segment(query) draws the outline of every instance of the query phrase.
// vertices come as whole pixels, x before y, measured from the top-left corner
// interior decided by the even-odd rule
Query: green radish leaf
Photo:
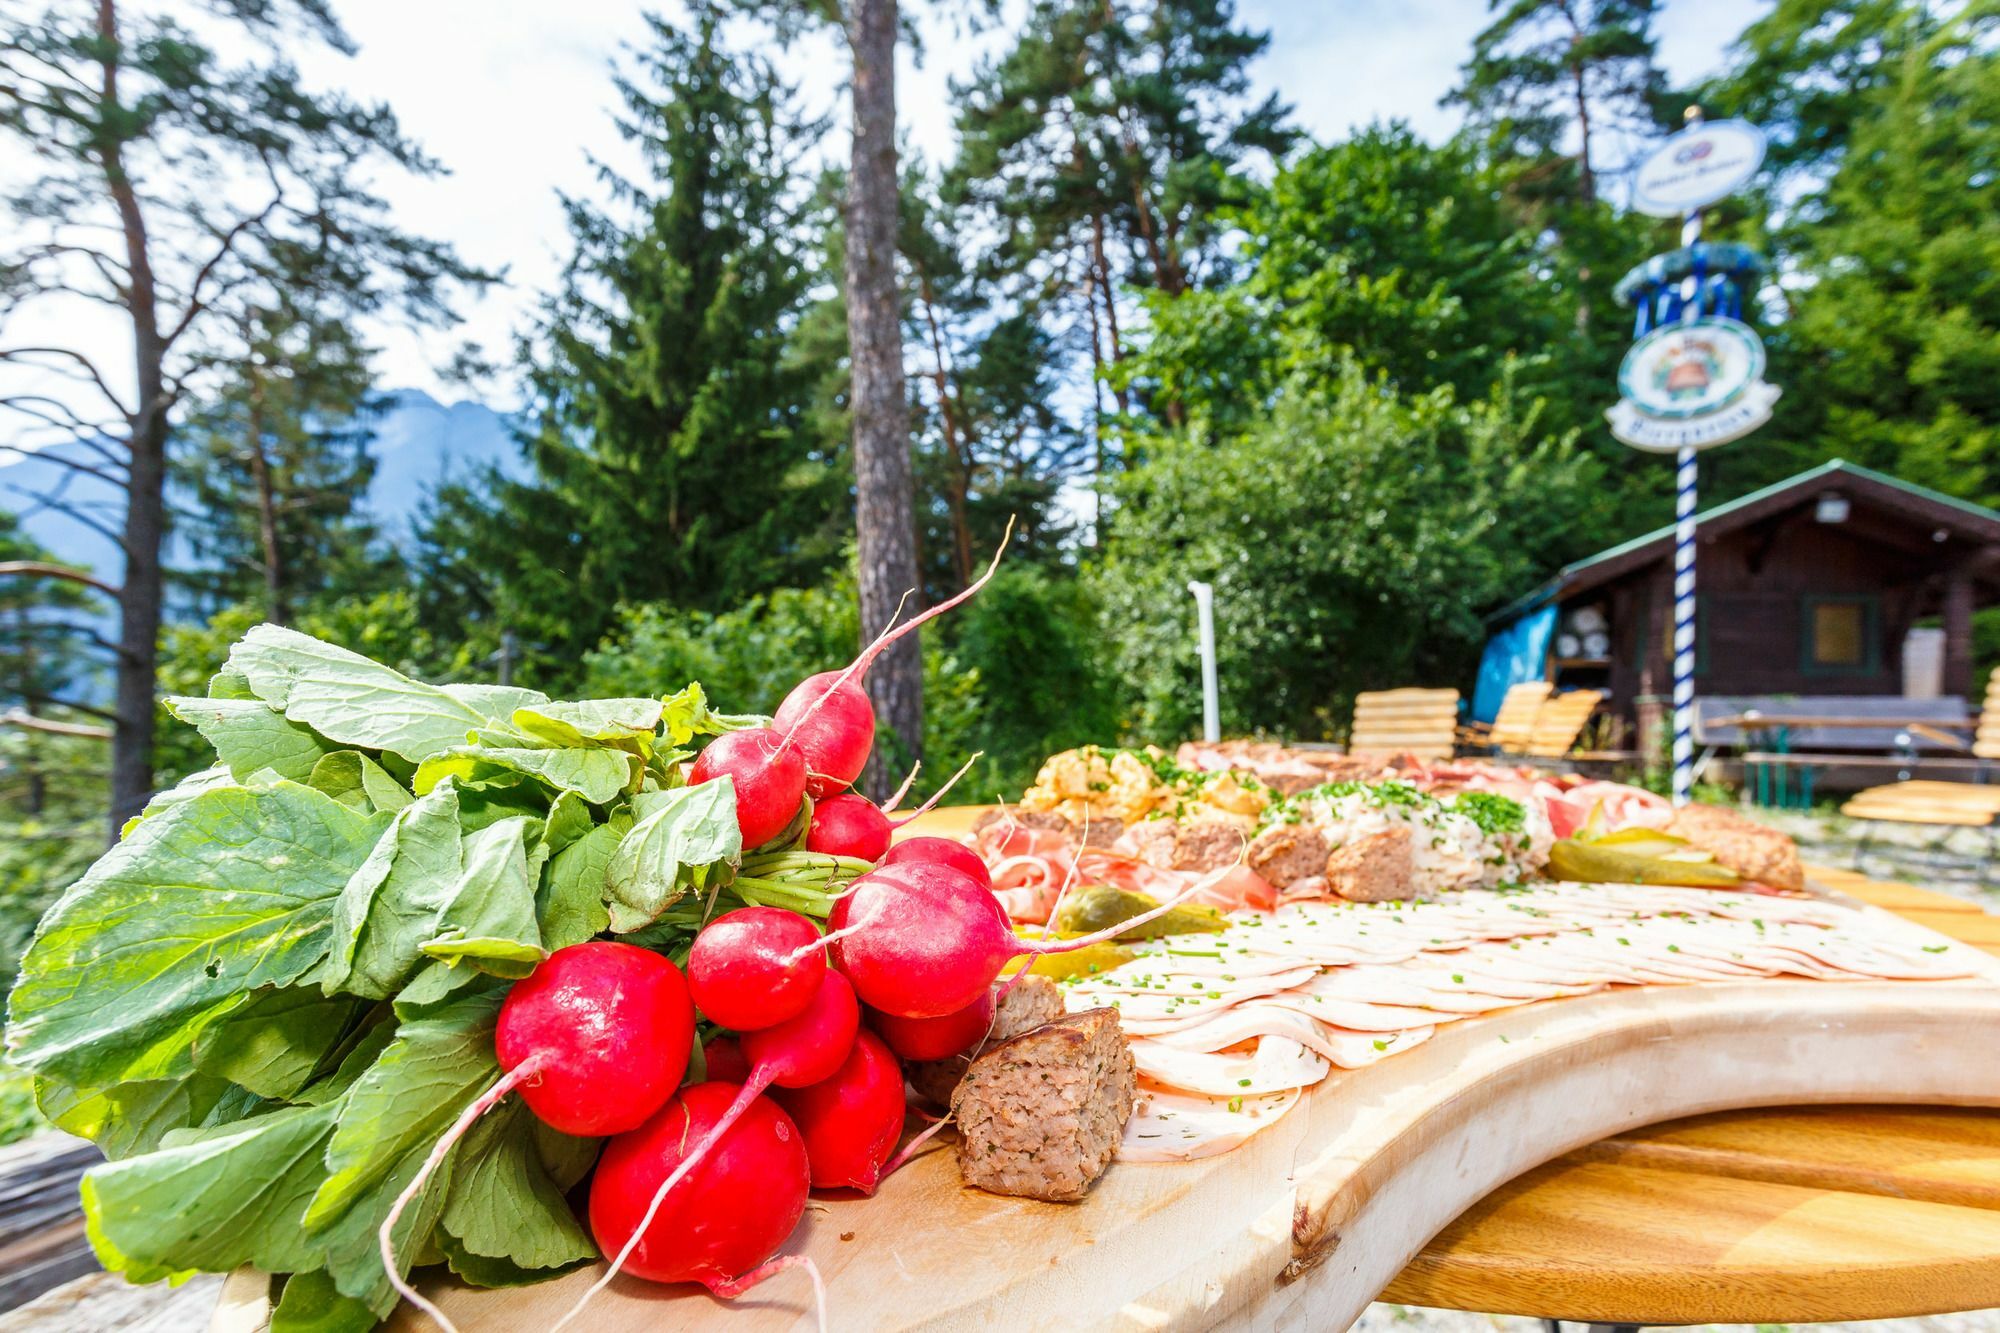
[[[414,789],[421,795],[448,777],[457,780],[462,789],[493,782],[512,783],[516,773],[531,776],[561,791],[574,791],[592,804],[610,804],[631,786],[640,761],[636,756],[620,750],[588,749],[552,750],[481,746],[456,748],[425,760],[418,769]]]
[[[344,887],[334,915],[329,958],[311,978],[325,988],[379,1000],[393,996],[423,962],[421,943],[435,933],[438,917],[460,878],[462,859],[459,799],[455,785],[446,782],[399,812]]]
[[[518,686],[477,683],[450,683],[440,687],[444,692],[476,709],[485,716],[494,719],[507,719],[517,709],[534,707],[548,702],[548,696],[540,691]]]
[[[494,1032],[502,996],[492,993],[461,998],[424,1019],[405,1023],[381,1055],[341,1098],[337,1127],[325,1152],[326,1177],[302,1214],[306,1231],[319,1231],[344,1214],[388,1178],[403,1159],[413,1154],[420,1160],[467,1106],[501,1076],[494,1050]]]
[[[419,946],[426,956],[450,963],[467,959],[481,969],[504,977],[524,977],[545,955],[536,919],[536,891],[546,850],[537,837],[532,847],[528,845],[535,821],[517,818],[505,820],[464,838],[460,878],[437,917],[435,932]]]
[[[283,711],[285,718],[313,729],[340,746],[389,751],[415,763],[465,743],[470,733],[497,720],[458,694],[417,681],[360,655],[297,632],[268,624],[252,628],[232,649],[227,666],[243,678],[260,699]]]
[[[190,1072],[190,1045],[200,1033],[259,987],[291,985],[320,963],[329,949],[336,901],[387,825],[387,816],[362,816],[309,787],[283,782],[266,788],[212,787],[141,822],[82,877],[46,916],[23,962],[11,1002],[8,1042],[14,1063],[87,1089]]]
[[[258,992],[196,1038],[193,1059],[198,1070],[227,1080],[261,1097],[283,1100],[296,1095],[369,1010],[372,1002],[343,996],[330,997],[313,987],[296,987]]]
[[[379,1322],[374,1312],[363,1302],[341,1294],[330,1274],[323,1270],[291,1274],[286,1281],[281,1297],[272,1313],[267,1333],[369,1333]]]
[[[663,700],[644,698],[617,698],[598,700],[551,702],[515,709],[511,718],[514,729],[545,745],[560,748],[614,745],[643,754],[648,750],[662,720]]]
[[[491,1111],[465,1138],[441,1220],[440,1244],[458,1275],[484,1286],[514,1285],[540,1280],[595,1259],[599,1253],[584,1228],[569,1211],[560,1185],[544,1164],[532,1112],[517,1099],[511,1099]],[[574,1140],[594,1158],[597,1144],[589,1140]],[[522,1226],[522,1219],[533,1219],[536,1225]]]
[[[552,857],[589,833],[596,824],[588,803],[574,791],[560,792],[550,807],[542,833],[542,840]]]
[[[336,747],[305,725],[294,722],[262,700],[176,696],[162,700],[170,714],[194,727],[215,750],[220,761],[241,781],[266,768],[286,779],[305,782],[320,759]]]
[[[734,867],[741,854],[741,838],[736,819],[733,781],[723,778],[669,791],[641,793],[631,800],[635,824],[623,835],[608,864],[606,878],[611,929],[621,934],[641,928],[687,892],[705,890],[718,866]]]
[[[537,896],[536,913],[544,945],[552,952],[590,939],[608,929],[611,917],[606,905],[608,867],[623,835],[623,829],[616,823],[599,826],[556,853],[550,862]]]
[[[395,997],[394,1010],[399,1019],[406,1022],[431,1016],[444,1006],[470,995],[505,987],[505,981],[474,968],[460,967],[448,962],[427,962]]]
[[[219,1077],[199,1073],[185,1078],[139,1081],[87,1093],[51,1077],[35,1079],[36,1107],[61,1130],[92,1140],[110,1161],[156,1150],[166,1134],[178,1130],[229,1124],[268,1108],[265,1100]]]
[[[103,1266],[141,1284],[191,1271],[227,1271],[246,1262],[268,1272],[309,1270],[323,1263],[323,1244],[300,1228],[299,1219],[325,1176],[321,1158],[338,1117],[340,1102],[319,1106],[288,1106],[216,1129],[178,1132],[169,1147],[90,1170],[81,1182],[87,1234]]]
[[[315,764],[307,783],[357,810],[393,813],[409,805],[415,798],[374,760],[360,751],[340,750],[326,755]]]
[[[555,1130],[531,1115],[529,1119],[538,1156],[544,1168],[559,1190],[565,1193],[582,1181],[596,1163],[603,1144],[603,1140],[577,1137]]]
[[[210,789],[241,785],[224,766],[215,766],[189,775],[174,786],[153,796],[139,814],[133,816],[122,825],[119,836],[121,840],[129,837],[133,829],[143,820],[157,814],[171,806],[182,803]]]

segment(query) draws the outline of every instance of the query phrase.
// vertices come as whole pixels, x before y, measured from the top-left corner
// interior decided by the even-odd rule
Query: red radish
[[[736,1039],[725,1035],[717,1035],[709,1039],[703,1046],[706,1080],[740,1084],[749,1078],[749,1066]]]
[[[992,1028],[996,997],[990,986],[977,1000],[963,1009],[933,1018],[911,1018],[870,1009],[867,1015],[868,1025],[903,1059],[917,1061],[941,1060],[964,1053],[980,1042]]]
[[[805,844],[807,851],[852,857],[872,862],[880,860],[888,850],[893,826],[884,813],[869,799],[856,793],[845,792],[816,800]]]
[[[813,1188],[851,1187],[871,1194],[881,1177],[882,1168],[893,1154],[904,1123],[905,1098],[901,1065],[894,1053],[875,1034],[861,1030],[847,1059],[831,1077],[803,1088],[773,1094],[804,1135]]]
[[[775,730],[759,727],[729,732],[715,738],[696,759],[688,776],[692,785],[726,776],[733,779],[739,828],[744,851],[758,847],[782,833],[798,814],[806,791],[806,755]]]
[[[811,1003],[826,970],[825,949],[816,947],[823,936],[817,926],[801,914],[779,908],[752,906],[727,913],[706,925],[696,937],[687,962],[689,984],[694,1003],[704,1016],[728,1030],[744,1031],[767,1027],[798,1016]]]
[[[772,724],[804,753],[808,791],[817,799],[845,790],[859,777],[871,754],[875,728],[875,711],[862,686],[867,671],[880,654],[900,638],[970,598],[991,579],[1012,535],[1012,519],[987,571],[957,595],[925,611],[900,626],[885,629],[844,671],[817,673],[794,687],[777,709]]]
[[[855,880],[833,909],[827,941],[835,946],[835,961],[865,1003],[888,1014],[916,1018],[938,1018],[975,1003],[1012,957],[1068,952],[1110,939],[1163,914],[1203,888],[1206,881],[1195,881],[1187,890],[1143,913],[1095,933],[1065,940],[1025,940],[1016,935],[995,894],[961,870],[936,862],[913,861],[884,866]]]
[[[938,791],[916,810],[892,820],[868,798],[852,792],[827,797],[816,803],[805,846],[809,851],[853,857],[878,862],[888,850],[892,831],[928,813],[984,753],[974,754]]]
[[[539,1119],[558,1131],[581,1137],[602,1137],[633,1129],[650,1117],[680,1085],[693,1043],[693,1012],[686,983],[676,966],[660,954],[629,944],[593,940],[557,951],[509,990],[499,1016],[494,1046],[502,1068],[511,1072],[537,1060],[532,1076],[520,1082],[521,1095]]]
[[[698,1282],[719,1298],[733,1298],[783,1268],[812,1265],[800,1256],[769,1259],[794,1231],[807,1203],[810,1169],[805,1139],[785,1112],[765,1097],[753,1097],[739,1110],[734,1106],[740,1090],[730,1083],[706,1082],[689,1087],[640,1128],[610,1140],[600,1158],[590,1188],[587,1217],[600,1249],[619,1253],[624,1268],[655,1282]],[[708,1156],[664,1205],[660,1181],[683,1170],[704,1149]],[[582,1307],[582,1300],[561,1322],[566,1324]],[[585,1302],[608,1280],[608,1276],[583,1297]]]
[[[417,1198],[448,1153],[486,1111],[517,1088],[533,1113],[554,1129],[581,1137],[596,1137],[632,1131],[661,1109],[681,1082],[692,1048],[694,1014],[681,973],[667,958],[630,944],[590,941],[557,950],[511,987],[498,1016],[494,1048],[504,1076],[470,1105],[435,1145],[419,1172],[399,1194],[377,1234],[384,1269],[394,1289],[451,1333],[452,1322],[404,1280],[395,1259],[393,1233],[403,1211]]]
[[[833,1076],[845,1062],[858,1033],[859,1007],[850,984],[840,974],[827,970],[806,1011],[782,1023],[742,1034],[739,1040],[751,1074],[720,1114],[702,1120],[699,1131],[689,1131],[688,1139],[693,1145],[659,1184],[643,1217],[626,1233],[629,1237],[603,1276],[556,1327],[560,1328],[622,1269],[677,1184],[695,1169],[772,1084],[799,1089]]]
[[[990,889],[991,885],[990,871],[985,862],[973,851],[957,841],[945,837],[917,836],[895,844],[881,862],[886,865],[914,862],[937,862],[957,868]]]

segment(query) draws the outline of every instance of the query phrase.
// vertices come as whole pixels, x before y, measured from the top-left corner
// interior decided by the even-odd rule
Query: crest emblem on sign
[[[1642,449],[1671,452],[1685,446],[1704,448],[1738,438],[1765,423],[1780,391],[1762,381],[1766,355],[1761,341],[1750,327],[1727,317],[1713,317],[1658,327],[1637,341],[1625,356],[1619,375],[1621,402],[1607,413],[1614,434],[1623,442]]]

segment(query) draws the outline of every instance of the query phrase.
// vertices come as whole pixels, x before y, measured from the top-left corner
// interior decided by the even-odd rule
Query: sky
[[[553,286],[568,244],[558,194],[597,194],[593,156],[618,168],[631,166],[614,128],[609,68],[621,45],[644,40],[643,6],[618,0],[343,0],[335,6],[360,50],[352,57],[312,51],[301,62],[305,82],[392,104],[408,133],[451,172],[431,181],[389,175],[376,182],[406,229],[454,242],[468,260],[506,272],[506,281],[460,307],[466,321],[454,336],[506,357],[541,293]],[[1259,94],[1274,87],[1294,107],[1296,124],[1327,141],[1378,118],[1406,120],[1429,138],[1452,132],[1457,113],[1439,106],[1487,15],[1486,0],[1238,0],[1242,22],[1271,32],[1271,48],[1251,70]],[[1007,39],[1006,27],[968,34],[940,16],[968,8],[954,0],[905,0],[924,33],[925,57],[919,66],[905,49],[899,74],[899,119],[908,144],[934,162],[949,159],[954,145],[947,85]],[[1711,71],[1742,24],[1769,6],[1734,0],[1665,0],[1658,26],[1663,64],[1677,82]],[[391,327],[375,331],[385,350],[378,367],[384,387],[420,389],[447,400],[465,393],[439,379],[456,341]],[[782,68],[816,109],[840,110],[845,51],[823,32],[780,56]],[[513,406],[511,382],[484,387],[494,407]],[[0,145],[0,177],[21,166],[4,158],[19,149]],[[51,320],[91,320],[87,311],[64,311]],[[660,0],[659,11],[674,16],[675,0]],[[844,138],[836,136],[829,151],[844,154]]]

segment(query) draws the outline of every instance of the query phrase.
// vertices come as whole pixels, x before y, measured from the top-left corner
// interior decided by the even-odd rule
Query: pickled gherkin
[[[1158,907],[1160,901],[1148,895],[1099,884],[1074,889],[1066,899],[1054,924],[1059,931],[1070,934],[1084,934],[1106,929]],[[1129,931],[1120,933],[1117,939],[1152,939],[1181,934],[1222,931],[1229,925],[1222,913],[1213,908],[1182,905]]]
[[[1653,884],[1695,887],[1729,888],[1741,883],[1740,875],[1711,861],[1692,861],[1667,855],[1642,855],[1610,845],[1572,840],[1556,842],[1549,853],[1548,873],[1554,878],[1570,882]]]

